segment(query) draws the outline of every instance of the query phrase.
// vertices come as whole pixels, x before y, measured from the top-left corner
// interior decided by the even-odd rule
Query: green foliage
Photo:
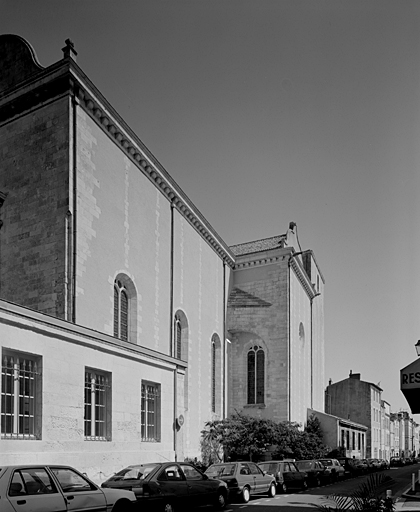
[[[359,512],[392,512],[396,509],[393,499],[385,497],[386,488],[393,484],[393,479],[383,473],[370,474],[369,478],[360,485],[353,494],[346,496],[334,494],[326,497],[326,502],[320,505],[315,503],[316,508],[324,512],[332,512],[352,510]]]
[[[300,430],[299,424],[290,422],[281,422],[277,423],[271,420],[256,418],[237,413],[231,417],[220,421],[207,422],[202,433],[201,445],[203,462],[209,464],[227,459],[260,460],[269,447],[273,458],[297,458],[302,459],[323,457],[329,449],[322,442],[322,431],[319,420],[314,417],[309,418],[305,431]]]

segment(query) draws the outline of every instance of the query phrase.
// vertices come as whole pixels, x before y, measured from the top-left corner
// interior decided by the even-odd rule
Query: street
[[[268,512],[280,507],[286,512],[307,512],[309,508],[315,508],[316,504],[326,503],[327,496],[333,494],[350,494],[359,487],[362,482],[366,480],[369,476],[362,476],[335,483],[294,493],[282,494],[278,494],[273,498],[269,498],[264,495],[251,497],[250,501],[246,504],[238,503],[229,503],[225,511],[235,512],[238,511],[255,512]],[[386,486],[386,489],[390,489],[394,498],[399,497],[409,486],[411,482],[411,476],[414,472],[417,478],[420,464],[397,468],[392,468],[384,473],[392,478],[393,482]]]

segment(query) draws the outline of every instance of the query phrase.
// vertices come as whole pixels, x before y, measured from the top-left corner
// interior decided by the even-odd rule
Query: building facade
[[[330,382],[326,389],[325,402],[325,412],[352,421],[359,423],[368,427],[366,435],[366,457],[381,458],[380,454],[381,442],[381,413],[382,401],[381,396],[382,390],[378,385],[368,382],[362,381],[359,373],[354,374],[350,371],[349,377],[336,383]]]
[[[345,457],[360,459],[366,458],[366,442],[368,426],[349,421],[332,415],[308,409],[308,417],[313,416],[319,419],[323,434],[323,440],[324,444],[333,450],[339,450],[343,453]]]
[[[280,421],[296,421],[304,426],[308,407],[323,411],[324,351],[324,314],[323,303],[324,279],[311,251],[302,251],[298,241],[296,224],[291,223],[285,235],[238,245],[231,248],[235,256],[234,285],[229,297],[227,312],[228,335],[230,343],[229,373],[233,376],[230,383],[228,410],[233,411],[242,410],[248,414]],[[259,375],[258,354],[264,359],[265,375]]]
[[[61,60],[44,69],[38,62],[31,46],[19,36],[5,35],[0,37],[0,346],[2,358],[0,455],[3,463],[26,462],[72,463],[99,481],[132,462],[200,457],[200,434],[206,422],[219,419],[238,409],[273,419],[305,422],[307,407],[322,408],[323,377],[323,278],[312,252],[300,250],[295,223],[272,245],[273,238],[230,248],[78,66],[73,45],[67,40]]]

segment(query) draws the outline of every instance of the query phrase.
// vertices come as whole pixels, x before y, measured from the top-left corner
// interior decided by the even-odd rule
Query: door
[[[186,480],[182,472],[177,464],[173,464],[164,468],[157,478],[157,491],[158,493],[157,497],[160,501],[165,500],[171,503],[175,503],[175,510],[178,504],[185,507],[188,502],[189,494]]]
[[[9,501],[16,512],[66,512],[67,508],[65,500],[50,477],[47,471],[43,466],[38,468],[24,468],[14,471],[7,493]]]
[[[250,472],[254,479],[254,487],[256,493],[260,493],[268,491],[271,482],[270,475],[265,475],[259,467],[255,464],[250,462],[248,464]]]
[[[107,508],[104,493],[95,485],[72,468],[55,466],[50,469],[53,474],[59,483],[62,491],[67,503],[67,510],[73,512],[106,512]]]
[[[193,503],[199,506],[199,505],[212,504],[215,496],[215,491],[217,487],[217,483],[213,480],[207,478],[203,475],[195,468],[189,464],[185,464],[179,463],[186,479],[189,496]]]

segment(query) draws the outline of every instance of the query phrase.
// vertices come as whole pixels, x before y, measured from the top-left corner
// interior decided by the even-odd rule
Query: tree
[[[270,448],[273,458],[316,458],[323,457],[328,450],[322,442],[322,430],[318,419],[314,417],[309,419],[304,431],[300,430],[299,424],[291,422],[281,422],[277,423],[269,419],[256,418],[237,413],[231,417],[223,420],[207,422],[202,433],[201,445],[203,462],[208,463],[219,462],[224,459],[260,460],[262,456]]]

